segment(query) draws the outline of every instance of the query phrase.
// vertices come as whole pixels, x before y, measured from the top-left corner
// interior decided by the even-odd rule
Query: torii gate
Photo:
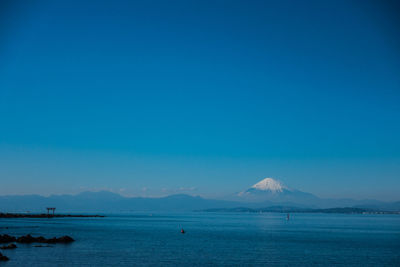
[[[47,207],[46,210],[47,208],[47,213],[49,217],[51,215],[49,214],[51,210],[52,212],[53,217],[54,215],[54,213],[56,208],[54,207]]]

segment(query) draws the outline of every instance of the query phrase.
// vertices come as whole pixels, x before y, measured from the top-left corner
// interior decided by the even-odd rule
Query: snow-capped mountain
[[[313,204],[319,199],[312,194],[289,188],[281,182],[272,178],[266,178],[255,184],[245,191],[238,193],[237,196],[240,199],[244,201],[255,202],[260,202],[267,201],[283,203],[293,203],[307,205]]]
[[[258,190],[266,191],[279,192],[283,192],[283,190],[287,190],[288,188],[280,182],[271,178],[266,178],[261,181],[253,185],[251,188],[254,188]]]

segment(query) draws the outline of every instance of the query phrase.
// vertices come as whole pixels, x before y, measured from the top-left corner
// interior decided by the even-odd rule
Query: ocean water
[[[0,263],[0,266],[136,266],[140,265],[163,266],[327,266],[335,265],[352,266],[400,266],[400,215],[354,215],[332,214],[291,214],[291,219],[287,222],[286,214],[272,213],[257,214],[241,213],[204,213],[195,212],[174,214],[169,213],[110,215],[104,218],[64,218],[42,219],[0,219],[0,233],[18,236],[30,233],[35,236],[42,235],[46,237],[69,235],[77,240],[70,244],[56,244],[49,247],[35,247],[31,245],[17,244],[18,248],[14,250],[3,250],[2,253],[10,258],[9,262]],[[185,234],[180,233],[181,226],[186,230]]]

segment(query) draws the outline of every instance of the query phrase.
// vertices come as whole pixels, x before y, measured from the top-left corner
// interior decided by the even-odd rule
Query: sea
[[[159,266],[345,266],[400,266],[400,215],[370,214],[320,214],[292,213],[288,221],[285,213],[227,213],[189,212],[187,213],[147,213],[109,214],[103,218],[0,219],[0,233],[18,236],[29,234],[48,238],[66,235],[73,237],[76,241],[70,244],[56,244],[37,248],[35,244],[17,244],[18,249],[0,251],[11,259],[7,262],[0,262],[0,266]],[[183,228],[185,233],[180,233]]]

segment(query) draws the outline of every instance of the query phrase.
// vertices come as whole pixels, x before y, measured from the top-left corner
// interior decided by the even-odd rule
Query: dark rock
[[[3,255],[0,253],[0,261],[7,261],[10,259],[8,257]]]
[[[29,244],[30,243],[37,242],[36,239],[37,238],[32,237],[29,233],[28,235],[19,237],[20,238],[17,238],[16,242],[21,243],[25,243]]]
[[[57,239],[58,244],[59,243],[69,243],[75,241],[74,239],[69,236],[64,236]]]
[[[6,234],[2,235],[0,235],[0,243],[6,243],[15,242],[16,240],[16,238],[12,236],[10,236]]]
[[[13,244],[8,244],[10,245],[0,247],[0,249],[14,249],[18,247],[16,245],[12,243]]]
[[[60,243],[69,243],[74,241],[75,240],[68,236],[63,236],[58,238],[56,237],[51,238],[47,239],[41,236],[37,237],[33,237],[29,234],[25,236],[22,236],[16,239],[16,242],[20,243],[24,243],[28,244],[33,243],[47,243],[51,244]]]

